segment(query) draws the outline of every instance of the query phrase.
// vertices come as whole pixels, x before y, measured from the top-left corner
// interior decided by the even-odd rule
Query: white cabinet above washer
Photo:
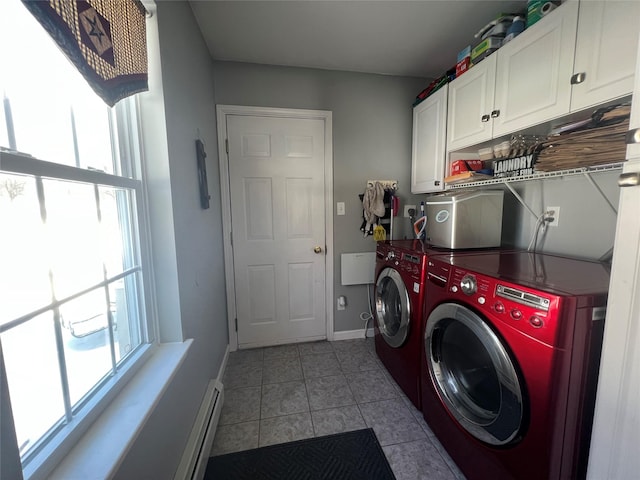
[[[578,1],[569,0],[546,17],[498,50],[495,92],[495,107],[492,113],[493,121],[493,136],[497,137],[535,125],[569,113],[571,93],[571,85],[569,80],[572,74],[577,23]]]
[[[559,8],[479,63],[450,84],[447,150],[452,151],[476,144],[541,123],[569,112],[571,86],[569,82],[572,73],[578,9],[578,1],[569,0]]]
[[[640,33],[640,2],[636,0],[628,1],[580,1],[574,69],[574,74],[571,80],[571,111],[577,111],[628,95],[633,91],[636,53],[638,48],[637,38]]]
[[[492,138],[493,130],[490,114],[493,109],[494,101],[496,65],[497,54],[494,53],[453,81],[449,85],[447,132],[447,150],[450,151],[483,142]]]
[[[445,162],[446,164],[445,152],[448,85],[444,85],[442,88],[413,108],[413,116],[412,158],[411,179],[411,191],[413,194],[435,192],[444,190]]]
[[[556,119],[630,95],[633,87],[638,36],[640,32],[640,0],[568,0],[558,8],[455,80],[450,83],[447,142],[447,152],[455,151]]]

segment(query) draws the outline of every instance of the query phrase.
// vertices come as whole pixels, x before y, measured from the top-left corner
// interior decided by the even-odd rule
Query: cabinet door
[[[447,98],[448,84],[418,105],[413,110],[413,128],[411,186],[412,193],[424,193],[444,190],[445,143],[446,137],[445,132],[446,124]]]
[[[572,88],[571,110],[576,111],[630,94],[633,89],[633,84],[638,35],[640,31],[640,2],[615,0],[607,1],[580,1],[573,82],[575,77],[580,74],[584,74],[584,80],[580,83],[574,84]]]
[[[640,39],[637,43],[638,46],[635,58],[635,73],[632,106],[630,118],[630,129],[627,138],[627,160],[636,160],[640,165]]]
[[[447,128],[447,150],[452,151],[491,139],[492,135],[492,122],[490,116],[494,103],[496,63],[497,53],[493,53],[462,75],[449,84],[449,106]]]
[[[495,138],[569,113],[571,89],[570,78],[572,74],[577,23],[578,1],[569,0],[497,51],[496,95],[495,108],[499,113],[493,124],[493,134]]]

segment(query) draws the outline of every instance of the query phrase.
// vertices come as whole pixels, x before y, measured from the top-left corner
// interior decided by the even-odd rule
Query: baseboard
[[[221,381],[224,375],[230,350],[227,346],[217,377],[209,382],[190,435],[186,445],[184,453],[173,480],[201,480],[204,476],[224,401],[224,387]]]
[[[334,332],[333,341],[347,340],[354,339],[364,339],[364,329],[358,329],[356,330],[342,331]],[[366,336],[369,338],[374,336],[374,328],[368,328]]]
[[[238,350],[241,350],[257,348],[267,347],[297,343],[319,341],[329,339],[323,335],[321,336],[317,336],[298,338],[294,338],[283,340],[276,341],[270,340],[262,342],[245,343],[239,346]]]

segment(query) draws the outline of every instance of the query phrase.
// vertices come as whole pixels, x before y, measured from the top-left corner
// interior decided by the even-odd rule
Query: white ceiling
[[[304,0],[288,1],[219,1],[189,0],[213,59],[253,63],[316,68],[428,78],[437,78],[456,63],[457,53],[467,45],[475,46],[474,34],[501,13],[521,12],[526,10],[526,0],[403,0],[371,1],[367,0],[333,1]]]

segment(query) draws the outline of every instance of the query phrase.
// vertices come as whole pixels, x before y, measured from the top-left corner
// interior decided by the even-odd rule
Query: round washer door
[[[507,445],[515,439],[523,427],[523,389],[513,362],[501,340],[480,316],[462,305],[451,303],[444,303],[435,308],[428,317],[425,332],[425,351],[431,379],[443,403],[450,413],[465,430],[478,439],[491,445]]]
[[[400,347],[405,341],[408,335],[410,319],[410,303],[408,293],[400,274],[393,268],[387,267],[382,270],[379,275],[376,282],[376,293],[375,297],[376,309],[376,320],[382,337],[388,345],[395,348]]]

